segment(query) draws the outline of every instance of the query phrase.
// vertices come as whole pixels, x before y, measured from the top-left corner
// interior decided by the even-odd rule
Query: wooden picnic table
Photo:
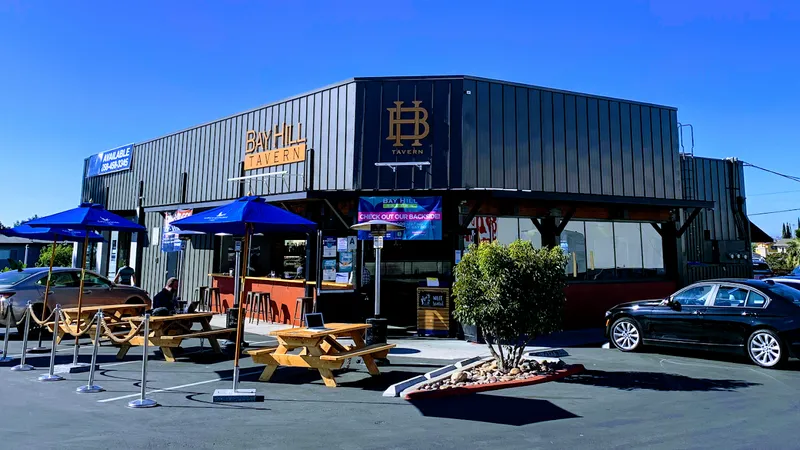
[[[180,346],[183,340],[193,338],[207,338],[211,346],[216,353],[222,353],[216,336],[229,335],[237,330],[231,328],[221,329],[211,329],[210,320],[214,316],[214,312],[199,312],[187,314],[179,314],[167,316],[151,316],[149,326],[149,345],[160,347],[167,362],[174,362],[175,358],[172,349]],[[145,336],[141,335],[134,336],[128,343],[122,344],[117,356],[119,360],[123,359],[131,347],[144,345]],[[132,329],[136,327],[145,319],[142,317],[127,317],[123,319],[128,321]],[[200,323],[202,330],[192,330],[192,326],[196,323]]]
[[[277,368],[283,366],[312,368],[318,370],[326,386],[333,387],[337,385],[332,371],[341,368],[347,359],[358,357],[362,358],[370,374],[374,376],[381,374],[374,360],[376,356],[384,353],[396,346],[392,344],[375,344],[368,346],[364,343],[363,334],[366,329],[371,328],[371,324],[356,324],[333,323],[324,325],[326,329],[293,328],[274,331],[269,334],[277,338],[278,346],[248,351],[254,362],[266,365],[259,381],[269,381]],[[340,337],[352,338],[354,344],[350,346],[344,345],[336,339]],[[289,354],[298,350],[299,354]]]
[[[127,317],[141,315],[148,306],[144,304],[117,304],[115,305],[87,306],[81,308],[80,319],[81,326],[83,327],[92,320],[95,315],[99,310],[103,311],[104,318],[110,329],[128,328],[129,323],[123,319]],[[66,308],[61,310],[64,318],[64,320],[60,322],[57,341],[59,344],[65,335],[70,331],[75,331],[75,325],[77,325],[78,315],[78,308]],[[53,332],[54,322],[49,322],[46,326],[49,332]],[[89,336],[94,343],[94,333],[90,331]],[[91,329],[95,328],[94,324]]]

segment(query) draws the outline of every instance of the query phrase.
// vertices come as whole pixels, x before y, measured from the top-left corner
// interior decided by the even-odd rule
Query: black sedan
[[[800,357],[800,291],[770,280],[766,281],[739,279],[701,281],[689,286],[664,299],[633,302],[618,305],[606,312],[606,337],[619,349],[626,352],[637,350],[643,345],[650,345],[705,349],[715,351],[746,353],[755,364],[767,368],[777,367],[791,356]]]

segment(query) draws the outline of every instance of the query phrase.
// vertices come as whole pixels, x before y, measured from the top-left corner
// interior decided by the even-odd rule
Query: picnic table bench
[[[210,320],[213,316],[214,312],[201,312],[199,313],[180,314],[168,316],[151,316],[149,328],[148,345],[159,347],[168,362],[175,362],[175,357],[172,349],[180,346],[184,340],[194,338],[208,339],[213,350],[218,354],[222,353],[217,337],[230,335],[236,332],[235,328],[212,329],[210,325]],[[116,359],[123,359],[131,347],[144,345],[144,334],[133,337],[128,343],[122,344]],[[128,317],[124,319],[129,322],[131,327],[137,327],[144,317]],[[196,323],[200,323],[202,330],[192,330],[192,326]]]
[[[279,345],[248,351],[254,362],[266,365],[258,381],[269,381],[279,366],[302,367],[318,370],[326,386],[333,387],[337,386],[332,370],[341,369],[346,359],[361,357],[370,374],[374,376],[380,375],[380,371],[375,363],[374,359],[394,348],[395,344],[375,344],[367,346],[362,336],[364,331],[372,326],[368,324],[355,324],[334,323],[326,325],[325,329],[294,328],[274,331],[269,334],[277,338]],[[354,344],[350,346],[338,342],[337,337],[347,337],[352,339]],[[298,350],[298,354],[289,354]]]
[[[130,316],[137,316],[143,313],[148,306],[144,304],[117,304],[113,305],[91,306],[81,307],[80,322],[82,327],[93,319],[98,310],[103,310],[104,319],[109,328],[115,328],[123,330],[129,329],[130,323],[124,319]],[[75,330],[78,318],[78,308],[66,308],[61,310],[64,318],[59,324],[57,343],[60,344],[64,336],[70,332]],[[94,331],[96,324],[90,328],[88,335],[94,344]],[[49,332],[54,332],[54,322],[48,322],[45,326]]]

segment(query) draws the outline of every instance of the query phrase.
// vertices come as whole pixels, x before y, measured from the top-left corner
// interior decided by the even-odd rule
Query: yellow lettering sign
[[[293,125],[284,124],[265,131],[247,130],[246,138],[244,167],[246,171],[279,165],[297,162],[305,160],[306,152],[306,139],[301,137],[302,131],[302,124],[298,123],[298,131],[296,136],[293,140]],[[279,147],[279,137],[283,146]]]
[[[393,147],[403,147],[402,141],[408,139],[413,140],[412,147],[418,147],[422,146],[420,140],[425,138],[429,134],[430,128],[427,121],[428,117],[428,113],[426,109],[421,107],[421,101],[413,101],[413,107],[402,108],[404,101],[395,101],[396,108],[388,108],[389,114],[389,135],[386,140],[395,140]],[[402,134],[402,125],[413,125],[413,134]],[[413,113],[413,117],[403,118],[403,113]]]

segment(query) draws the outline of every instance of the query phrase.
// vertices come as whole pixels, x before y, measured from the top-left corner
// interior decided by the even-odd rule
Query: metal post
[[[81,278],[79,285],[77,312],[77,318],[76,331],[80,333],[82,302],[85,276],[86,276],[86,264],[87,250],[89,243],[89,236],[90,230],[86,229],[85,233],[83,249]],[[76,334],[74,342],[74,351],[72,367],[79,367],[78,360],[80,345],[80,336]]]
[[[21,356],[20,364],[17,365],[11,368],[12,371],[29,371],[34,369],[33,366],[26,364],[26,356],[27,350],[28,338],[30,327],[31,306],[31,302],[29,300],[26,305],[26,312],[24,328],[23,335],[23,350]]]
[[[140,399],[129,402],[127,406],[131,408],[147,408],[156,406],[159,404],[151,399],[145,398],[146,390],[146,381],[148,356],[149,336],[149,327],[150,315],[145,313],[144,320],[144,335],[143,356],[141,382],[141,390]]]
[[[380,316],[380,297],[381,275],[381,258],[382,244],[381,247],[375,247],[375,294],[374,315],[376,318]],[[382,239],[384,238],[376,236],[376,239]]]
[[[8,346],[10,330],[10,324],[13,319],[13,315],[12,311],[13,305],[13,301],[9,299],[6,304],[6,312],[5,316],[6,324],[4,336],[4,341],[3,346],[2,357],[0,357],[0,363],[3,363],[12,361],[12,358],[8,357]]]
[[[51,355],[49,371],[48,375],[43,375],[38,378],[39,381],[49,382],[52,381],[60,381],[65,379],[59,375],[55,375],[54,372],[56,353],[58,333],[61,313],[61,308],[58,303],[55,308],[54,325],[53,331]]]
[[[95,317],[96,319],[96,330],[92,356],[89,377],[87,385],[79,387],[75,390],[79,393],[98,393],[104,391],[102,387],[94,384],[94,377],[96,366],[96,362],[101,334],[101,324],[103,320],[103,315],[102,310],[98,310]]]

